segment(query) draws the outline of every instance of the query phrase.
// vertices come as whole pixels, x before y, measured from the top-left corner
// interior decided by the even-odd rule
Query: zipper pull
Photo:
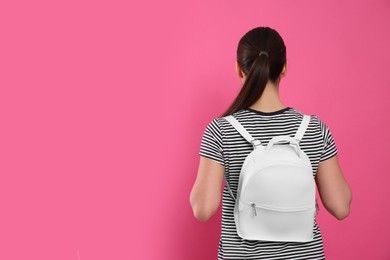
[[[256,207],[255,209],[256,205],[255,203],[251,203],[251,204],[253,211],[254,216],[257,216]]]

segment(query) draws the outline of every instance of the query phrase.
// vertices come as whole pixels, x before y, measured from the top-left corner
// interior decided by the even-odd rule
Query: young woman
[[[316,222],[314,224],[314,239],[310,242],[283,242],[248,240],[239,237],[236,230],[234,219],[234,202],[225,186],[221,195],[221,190],[226,170],[226,177],[235,196],[236,196],[240,170],[246,156],[253,150],[253,146],[248,142],[222,117],[232,114],[254,138],[258,139],[265,145],[276,135],[287,135],[294,136],[303,117],[302,113],[297,109],[284,105],[279,97],[279,83],[281,78],[285,76],[287,67],[286,50],[283,40],[275,30],[268,27],[259,27],[251,30],[244,35],[239,42],[237,52],[236,71],[243,84],[241,91],[226,112],[219,117],[212,120],[205,129],[200,146],[200,162],[197,177],[191,192],[190,201],[194,215],[200,221],[207,221],[217,210],[220,204],[222,194],[222,221],[221,233],[218,251],[218,259],[325,259],[321,232]],[[343,176],[337,157],[337,148],[329,127],[316,116],[312,115],[307,129],[300,143],[300,147],[308,156],[312,165],[313,172],[321,200],[326,209],[340,221],[349,215],[352,195],[349,186]]]

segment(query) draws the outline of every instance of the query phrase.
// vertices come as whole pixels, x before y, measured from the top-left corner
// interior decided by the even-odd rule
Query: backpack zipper
[[[252,202],[251,201],[250,205],[252,208],[252,209],[254,216],[257,216],[257,213],[256,208],[263,208],[269,210],[277,211],[292,212],[307,210],[311,209],[311,207],[304,207],[291,209],[283,208],[268,207],[263,205],[257,205],[256,203]]]

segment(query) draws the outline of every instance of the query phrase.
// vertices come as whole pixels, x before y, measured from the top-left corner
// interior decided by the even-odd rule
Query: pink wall
[[[254,27],[267,25],[279,31],[286,43],[290,71],[280,87],[284,103],[311,114],[316,114],[330,126],[338,147],[342,169],[353,190],[352,212],[349,218],[339,223],[321,206],[319,220],[328,259],[390,259],[389,239],[390,225],[389,191],[388,142],[390,101],[388,76],[390,55],[390,1],[199,1],[102,1],[3,1],[0,5],[0,117],[1,121],[0,188],[0,259],[82,260],[117,259],[158,259],[181,260],[216,259],[221,217],[220,211],[207,223],[198,222],[193,217],[189,202],[189,194],[197,172],[201,136],[207,123],[226,109],[240,88],[240,83],[234,72],[235,53],[238,41],[245,32]]]

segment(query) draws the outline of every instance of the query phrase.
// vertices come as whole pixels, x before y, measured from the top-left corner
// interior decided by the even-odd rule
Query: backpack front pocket
[[[313,240],[313,229],[315,213],[315,206],[311,207],[281,208],[272,207],[254,202],[245,203],[244,210],[237,212],[238,222],[237,231],[240,236],[246,239],[255,240],[278,241],[284,241],[305,242]]]

